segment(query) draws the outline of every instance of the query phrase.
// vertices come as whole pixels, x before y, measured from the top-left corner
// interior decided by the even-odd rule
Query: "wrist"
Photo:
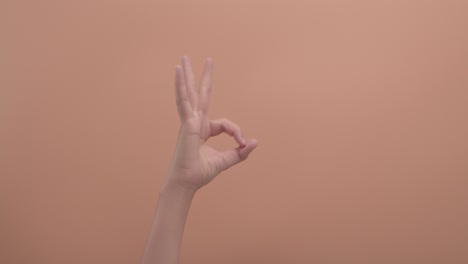
[[[185,198],[188,199],[192,199],[196,193],[197,189],[184,186],[174,183],[165,183],[161,189],[160,191],[162,194],[173,195],[177,197]]]

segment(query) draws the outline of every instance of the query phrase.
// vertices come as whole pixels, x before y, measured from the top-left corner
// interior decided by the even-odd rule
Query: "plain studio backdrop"
[[[258,138],[259,145],[246,162],[223,173],[196,195],[187,221],[181,254],[183,264],[222,263],[299,263],[460,264],[468,262],[468,2],[463,0],[403,1],[387,0],[195,1],[144,0],[28,1],[2,0],[0,8],[0,263],[29,263],[44,264],[67,263],[139,263],[154,214],[159,190],[169,167],[176,141],[179,123],[174,94],[174,67],[183,55],[189,55],[199,82],[206,56],[214,59],[214,80],[209,112],[210,118],[226,117],[239,124],[245,135]],[[208,142],[219,149],[236,147],[233,139],[225,135]]]

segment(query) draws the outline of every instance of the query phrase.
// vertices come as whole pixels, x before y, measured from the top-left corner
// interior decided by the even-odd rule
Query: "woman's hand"
[[[188,190],[195,191],[212,181],[219,173],[240,162],[246,159],[257,145],[256,139],[251,138],[247,139],[244,138],[239,127],[231,121],[225,118],[214,120],[209,120],[207,116],[208,104],[212,81],[213,63],[211,58],[206,59],[205,66],[199,91],[198,93],[195,87],[194,75],[188,57],[184,56],[181,60],[182,66],[178,65],[175,68],[175,85],[176,101],[181,124],[180,125],[178,139],[174,156],[166,181],[167,186],[181,187]],[[206,141],[211,137],[221,134],[226,133],[233,137],[239,146],[237,148],[220,152],[206,145]]]

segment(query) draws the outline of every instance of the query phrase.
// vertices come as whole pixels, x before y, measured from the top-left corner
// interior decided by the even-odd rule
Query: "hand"
[[[181,60],[182,66],[178,65],[175,68],[175,84],[176,102],[181,123],[174,157],[166,182],[167,185],[180,187],[195,191],[212,181],[219,173],[246,159],[257,145],[257,141],[253,138],[245,139],[242,135],[240,128],[233,122],[225,118],[214,120],[209,120],[207,116],[208,104],[212,81],[213,63],[211,58],[206,59],[205,66],[199,92],[195,89],[194,75],[188,57],[183,56]],[[206,145],[206,141],[211,137],[218,135],[222,133],[227,133],[233,137],[239,146],[237,148],[221,152],[214,149]]]

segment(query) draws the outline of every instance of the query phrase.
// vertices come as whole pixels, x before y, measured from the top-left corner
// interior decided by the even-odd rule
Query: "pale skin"
[[[245,138],[238,125],[226,118],[211,120],[207,117],[208,109],[208,103],[212,84],[213,62],[211,58],[206,59],[202,78],[198,88],[195,84],[195,80],[190,61],[187,56],[182,56],[180,65],[175,66],[175,82],[174,82],[176,101],[180,122],[178,138],[172,162],[163,186],[160,191],[155,215],[142,260],[142,264],[178,264],[182,237],[187,216],[192,200],[198,190],[209,183],[223,171],[247,159],[249,155],[257,146],[256,138]],[[238,146],[237,148],[225,151],[217,151],[206,144],[207,139],[225,133],[233,137]]]

